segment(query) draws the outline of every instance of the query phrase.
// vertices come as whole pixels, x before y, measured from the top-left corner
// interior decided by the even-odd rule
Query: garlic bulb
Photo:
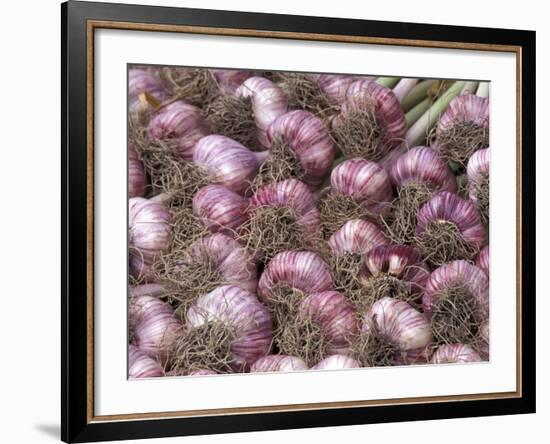
[[[287,179],[287,180],[263,186],[258,189],[251,198],[247,222],[241,226],[239,240],[264,260],[268,260],[279,252],[285,250],[306,248],[313,242],[319,229],[319,212],[315,206],[313,196],[305,184],[295,179]]]
[[[437,191],[448,191],[455,192],[457,188],[456,180],[448,165],[441,157],[437,151],[425,146],[418,146],[405,152],[397,158],[391,167],[390,174],[393,183],[398,191],[398,197],[393,204],[392,220],[387,229],[394,242],[410,244],[414,242],[418,211]]]
[[[279,116],[287,112],[288,108],[287,100],[283,91],[276,85],[268,79],[261,77],[250,77],[235,92],[236,97],[243,98],[250,98],[251,102],[252,110],[257,129],[257,138],[260,145],[267,148],[268,147],[267,130],[270,124]]]
[[[193,157],[193,150],[196,143],[203,137],[210,133],[210,129],[207,122],[202,116],[200,109],[181,101],[177,101],[167,105],[154,114],[148,125],[148,136],[151,142],[164,146],[178,155],[180,159],[191,160]]]
[[[253,71],[247,70],[225,69],[212,69],[211,71],[214,75],[222,94],[233,95],[242,83],[249,78],[258,75]]]
[[[129,324],[134,344],[149,357],[163,361],[166,357],[172,345],[181,333],[182,325],[176,318],[173,310],[170,305],[153,296],[147,296],[132,297],[129,300]]]
[[[315,80],[325,95],[330,105],[336,106],[340,105],[345,101],[347,90],[351,84],[357,80],[360,80],[360,76],[332,74],[310,74],[309,77]],[[367,77],[362,77],[363,80],[371,80]]]
[[[130,272],[137,279],[144,279],[148,280],[152,277],[151,268],[156,258],[162,253],[169,249],[172,238],[172,231],[170,214],[167,208],[162,204],[152,200],[137,197],[129,199],[129,234],[130,256]]]
[[[390,89],[373,81],[363,79],[356,81],[349,86],[346,93],[346,99],[343,104],[340,113],[332,121],[332,127],[338,148],[348,157],[361,157],[371,160],[379,160],[389,152],[400,145],[405,136],[406,126],[405,118],[398,99]]]
[[[142,197],[144,193],[145,183],[145,174],[143,165],[137,154],[133,145],[128,146],[128,198],[137,197]]]
[[[159,363],[150,357],[134,345],[130,344],[128,348],[128,378],[147,378],[164,376],[163,370]]]
[[[336,291],[322,291],[324,292],[314,293],[307,296],[303,299],[298,308],[299,316],[303,319],[308,319],[318,324],[326,342],[326,352],[332,354],[343,354],[348,352],[351,338],[357,334],[359,330],[357,319],[352,305],[343,294]]]
[[[487,244],[480,252],[476,260],[476,265],[485,272],[486,275],[489,276],[490,258],[490,248]]]
[[[469,160],[467,165],[468,191],[469,198],[478,208],[484,222],[488,224],[489,218],[489,189],[490,151],[488,147],[487,149],[481,149],[473,153]]]
[[[474,204],[461,198],[456,194],[444,191],[436,194],[426,203],[422,206],[418,213],[417,220],[416,234],[418,246],[426,261],[436,266],[452,260],[461,258],[472,259],[478,254],[480,248],[485,244],[486,232],[477,209]]]
[[[252,373],[259,372],[288,372],[292,371],[309,370],[307,365],[301,358],[278,354],[276,355],[268,355],[260,358],[252,365],[250,370]]]
[[[388,244],[389,242],[377,225],[371,222],[359,219],[354,219],[347,222],[337,231],[330,237],[328,243],[334,255],[339,256],[349,253],[364,255],[374,248],[379,246]]]
[[[129,114],[134,115],[139,112],[144,110],[145,105],[140,98],[140,95],[145,93],[150,95],[160,102],[164,101],[167,97],[167,93],[159,76],[157,70],[150,68],[131,68],[128,72],[128,94]]]
[[[489,360],[490,352],[490,331],[489,320],[485,320],[482,324],[479,331],[478,348],[479,352],[481,356],[484,360]]]
[[[231,354],[231,360],[230,365],[235,369],[246,369],[262,356],[266,355],[269,350],[272,339],[272,329],[271,318],[265,306],[259,302],[255,295],[235,286],[227,285],[218,288],[207,294],[200,297],[187,313],[187,323],[191,330],[190,334],[199,330],[209,331],[212,323],[218,323],[227,329],[231,336],[228,346]]]
[[[464,94],[456,97],[452,100],[446,110],[440,118],[437,125],[435,147],[440,151],[444,158],[463,166],[475,151],[489,146],[489,99],[471,94]]]
[[[249,205],[248,199],[232,191],[221,185],[208,185],[198,190],[193,199],[192,207],[194,215],[199,218],[209,231],[213,233],[218,232],[228,234],[232,233],[247,220],[247,209]]]
[[[334,354],[327,357],[322,360],[314,366],[313,365],[312,370],[331,370],[344,369],[357,368],[361,367],[360,363],[352,357],[345,355],[338,354]]]
[[[431,363],[435,364],[448,363],[459,363],[478,362],[483,360],[476,351],[470,346],[463,344],[450,344],[448,345],[443,345],[438,348],[432,357]]]
[[[261,156],[251,151],[239,143],[225,136],[213,135],[202,137],[194,147],[193,162],[206,170],[211,183],[223,185],[230,190],[241,195],[247,190],[249,181],[251,181],[258,171],[259,166],[265,155]]]
[[[431,321],[435,344],[450,344],[455,343],[474,344],[478,342],[478,337],[481,325],[488,317],[489,309],[489,285],[488,278],[482,270],[463,260],[458,260],[447,263],[433,271],[426,285],[426,289],[422,299],[422,304],[426,315]]]
[[[269,155],[260,169],[259,177],[265,183],[280,181],[294,176],[307,184],[314,187],[320,185],[332,165],[335,155],[335,148],[331,138],[321,119],[306,111],[296,110],[284,114],[276,118],[269,126],[267,130],[267,145],[269,149]]]
[[[264,301],[269,300],[269,291],[278,286],[285,286],[299,290],[308,295],[333,289],[332,275],[329,267],[325,261],[315,253],[307,251],[286,251],[276,254],[267,265],[265,270],[261,276],[258,285],[258,296]]]

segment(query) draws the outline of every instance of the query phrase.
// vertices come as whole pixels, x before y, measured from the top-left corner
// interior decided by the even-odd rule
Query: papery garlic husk
[[[489,220],[489,197],[490,191],[489,182],[490,160],[490,151],[488,147],[487,149],[481,149],[472,154],[467,165],[468,191],[469,199],[476,204],[480,212],[482,219],[485,224],[488,224]]]
[[[187,321],[185,330],[171,351],[169,369],[182,371],[188,374],[199,369],[206,369],[220,373],[227,373],[237,371],[247,371],[256,360],[268,353],[272,339],[272,326],[270,314],[265,306],[259,302],[254,294],[235,286],[228,285],[217,288],[211,292],[200,297],[189,309],[186,316]]]
[[[326,291],[307,295],[295,289],[291,291],[271,292],[266,303],[272,314],[274,325],[273,340],[275,349],[284,355],[298,356],[310,366],[314,365],[326,356],[331,354],[348,352],[349,342],[358,332],[358,322],[353,308],[344,295],[335,291]]]
[[[481,357],[485,360],[489,360],[490,354],[490,327],[489,320],[485,320],[482,324],[479,331],[478,338],[478,343],[476,344],[476,348]]]
[[[253,152],[236,141],[224,136],[216,135],[209,135],[199,140],[195,146],[193,157],[193,163],[203,168],[206,172],[211,183],[222,185],[234,192],[243,195],[248,188],[249,183],[254,177],[258,171],[261,162],[265,159],[265,155],[261,155]]]
[[[324,234],[328,237],[338,229],[347,221],[351,219],[362,219],[366,218],[375,219],[389,210],[393,199],[393,191],[388,173],[374,162],[357,158],[344,161],[333,169],[330,178],[331,187],[329,192],[322,196],[319,203]]]
[[[295,179],[287,179],[287,180],[263,186],[258,189],[251,198],[247,221],[239,229],[239,240],[258,256],[260,260],[267,261],[280,251],[295,249],[303,249],[311,247],[319,237],[320,216],[314,202],[314,197],[305,184]]]
[[[231,284],[252,293],[257,290],[257,264],[252,253],[231,237],[221,233],[214,233],[206,236],[196,241],[183,251],[175,251],[168,255],[164,255],[157,265],[158,280],[170,291],[170,301],[177,307],[176,312],[179,316],[184,316],[190,305],[196,301],[198,297],[209,292],[222,285]]]
[[[162,203],[149,199],[136,197],[129,200],[129,252],[130,272],[133,277],[138,280],[150,280],[153,276],[151,267],[155,261],[161,254],[169,249],[173,237],[170,214],[167,208]]]
[[[138,197],[142,197],[144,194],[146,178],[143,165],[133,145],[129,145],[128,150],[128,198]]]
[[[406,129],[405,117],[398,99],[391,90],[373,81],[363,79],[356,81],[349,86],[346,93],[346,99],[343,104],[340,113],[332,121],[332,128],[337,146],[346,157],[361,157],[375,161],[380,159],[393,149],[400,145],[404,138]]]
[[[181,335],[182,325],[180,321],[175,317],[172,307],[158,298],[153,296],[144,295],[129,298],[129,311],[128,316],[129,320],[130,336],[133,344],[148,356],[160,362],[164,362],[169,351],[173,345],[174,341]]]
[[[486,241],[486,231],[480,217],[479,212],[472,202],[464,200],[454,193],[444,191],[436,194],[422,206],[418,213],[416,232],[416,243],[426,262],[434,266],[438,266],[455,259],[464,259],[471,260],[475,258]]]
[[[201,108],[216,99],[220,94],[220,88],[213,70],[202,68],[176,67],[163,67],[160,72],[160,76],[164,84],[169,91],[171,97],[184,101],[190,104]]]
[[[193,199],[193,213],[205,226],[210,232],[214,233],[219,232],[230,235],[234,234],[239,227],[247,220],[247,211],[249,204],[249,200],[245,197],[241,196],[221,185],[208,185],[198,190]]]
[[[376,224],[362,219],[354,219],[347,222],[329,238],[328,245],[331,251],[326,257],[333,271],[335,287],[337,290],[343,292],[351,300],[355,302],[361,299],[362,291],[361,276],[365,273],[364,256],[373,249],[379,246],[388,244],[389,240],[385,236]]]
[[[253,182],[253,188],[257,188],[262,185],[280,181],[290,178],[298,178],[312,188],[319,186],[329,171],[333,163],[335,155],[335,148],[331,138],[321,119],[306,111],[296,110],[284,114],[275,119],[269,126],[267,132],[267,138],[269,150],[269,155],[260,168],[258,175]]]
[[[489,310],[489,283],[487,275],[479,268],[463,260],[457,260],[448,263],[434,270],[428,279],[422,301],[424,312],[431,322],[435,344],[450,344],[454,343],[475,344],[478,339],[481,324],[488,318]]]
[[[434,146],[442,154],[444,158],[460,166],[464,166],[466,162],[475,151],[489,146],[489,99],[471,94],[464,94],[456,97],[452,100],[446,110],[439,119],[436,131],[436,138]]]
[[[150,141],[155,144],[166,150],[176,154],[181,159],[189,160],[193,159],[193,150],[197,142],[203,137],[211,133],[207,122],[202,115],[200,109],[181,101],[176,101],[161,108],[154,114],[149,123],[147,132]]]
[[[471,346],[463,344],[449,344],[447,345],[443,345],[438,348],[433,355],[430,362],[433,364],[452,363],[459,363],[478,362],[483,360],[480,356]]]
[[[363,318],[362,332],[353,342],[351,356],[358,360],[364,366],[383,366],[399,364],[405,362],[408,353],[424,349],[432,342],[432,336],[430,324],[424,315],[406,302],[401,300],[386,297],[375,302]]]
[[[148,94],[156,100],[160,102],[164,101],[168,96],[167,92],[158,74],[158,69],[141,67],[139,68],[130,68],[128,71],[128,97],[129,115],[134,116],[148,109],[148,105],[144,98],[144,94]]]
[[[308,370],[308,367],[304,360],[298,357],[278,354],[276,355],[268,355],[260,358],[252,364],[250,370],[252,373],[261,372],[287,372]]]
[[[354,301],[361,311],[368,309],[374,302],[385,297],[390,297],[406,301],[414,307],[419,307],[420,296],[430,275],[429,269],[422,260],[421,256],[414,247],[403,245],[381,245],[369,251],[364,258],[364,267],[360,275],[361,290],[358,294],[358,300]]]
[[[146,378],[161,377],[165,375],[162,368],[158,362],[150,357],[134,345],[130,344],[128,347],[128,376],[130,379],[139,378]]]
[[[248,70],[226,69],[211,69],[211,71],[214,75],[222,94],[229,95],[234,95],[239,86],[246,80],[251,77],[257,76],[257,72]]]
[[[486,275],[489,276],[490,264],[490,248],[487,244],[487,246],[483,247],[478,256],[476,260],[476,265],[485,272]]]
[[[310,369],[315,370],[334,370],[343,369],[360,368],[361,366],[359,362],[353,358],[349,356],[340,354],[335,354],[327,357],[322,360]]]
[[[285,288],[296,289],[307,295],[321,292],[333,289],[333,280],[330,268],[326,262],[318,255],[309,251],[284,251],[274,256],[267,265],[258,283],[258,295],[265,303],[269,300],[273,292],[280,288]]]
[[[390,177],[398,192],[398,196],[393,202],[391,214],[386,223],[388,232],[394,242],[410,244],[414,242],[418,211],[437,191],[446,191],[455,192],[457,188],[456,179],[448,165],[441,157],[438,152],[429,147],[423,146],[418,146],[407,151],[398,157],[390,169]]]

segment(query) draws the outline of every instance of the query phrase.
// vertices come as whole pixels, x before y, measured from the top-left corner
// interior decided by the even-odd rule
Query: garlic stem
[[[405,112],[411,110],[415,106],[426,98],[428,92],[431,88],[436,82],[436,80],[425,80],[416,84],[411,90],[404,98],[401,102],[401,107]]]
[[[409,147],[413,147],[419,145],[426,137],[430,130],[437,121],[442,113],[444,112],[451,100],[459,94],[466,82],[462,81],[457,81],[440,97],[432,105],[412,126],[408,131],[405,138],[406,142]]]
[[[489,97],[489,82],[480,82],[477,90],[476,95],[480,97]]]
[[[467,81],[465,85],[461,92],[461,95],[466,94],[474,94],[478,88],[478,86],[479,82],[475,81]]]
[[[393,91],[399,102],[402,102],[404,98],[408,95],[414,86],[418,83],[418,79],[414,79],[402,78],[393,89]]]
[[[419,103],[406,113],[405,117],[407,126],[409,128],[430,108],[431,104],[431,98],[427,97]]]
[[[400,79],[397,77],[380,77],[376,79],[376,83],[383,86],[390,88],[394,87],[398,82]]]

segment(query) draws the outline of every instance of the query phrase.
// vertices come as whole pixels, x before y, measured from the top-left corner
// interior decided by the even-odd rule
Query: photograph
[[[478,365],[490,363],[490,134],[491,82],[484,79],[415,78],[376,73],[307,72],[127,63],[127,113],[128,281],[127,323],[127,378],[197,377],[264,372],[307,372],[395,366]]]

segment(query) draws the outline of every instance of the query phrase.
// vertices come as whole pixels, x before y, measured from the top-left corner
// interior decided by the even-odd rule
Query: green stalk
[[[380,77],[376,79],[376,83],[386,87],[391,88],[397,84],[400,79],[401,78],[395,77]]]
[[[479,86],[477,90],[476,95],[480,97],[489,97],[489,82],[480,82]]]
[[[478,82],[476,81],[467,81],[465,85],[461,92],[461,96],[463,94],[475,94],[475,93],[478,88]]]
[[[419,103],[406,113],[405,117],[406,119],[407,128],[410,128],[412,124],[413,124],[430,108],[432,100],[430,97],[426,97],[424,100]]]
[[[416,85],[404,99],[401,103],[401,106],[404,112],[406,112],[410,110],[418,104],[423,101],[431,87],[436,83],[436,80],[424,80]]]
[[[464,87],[466,82],[462,81],[457,81],[438,98],[433,104],[413,125],[408,131],[406,135],[406,142],[408,147],[418,146],[423,140],[425,140],[428,133],[435,124],[441,115],[445,110],[452,99],[458,95]]]

